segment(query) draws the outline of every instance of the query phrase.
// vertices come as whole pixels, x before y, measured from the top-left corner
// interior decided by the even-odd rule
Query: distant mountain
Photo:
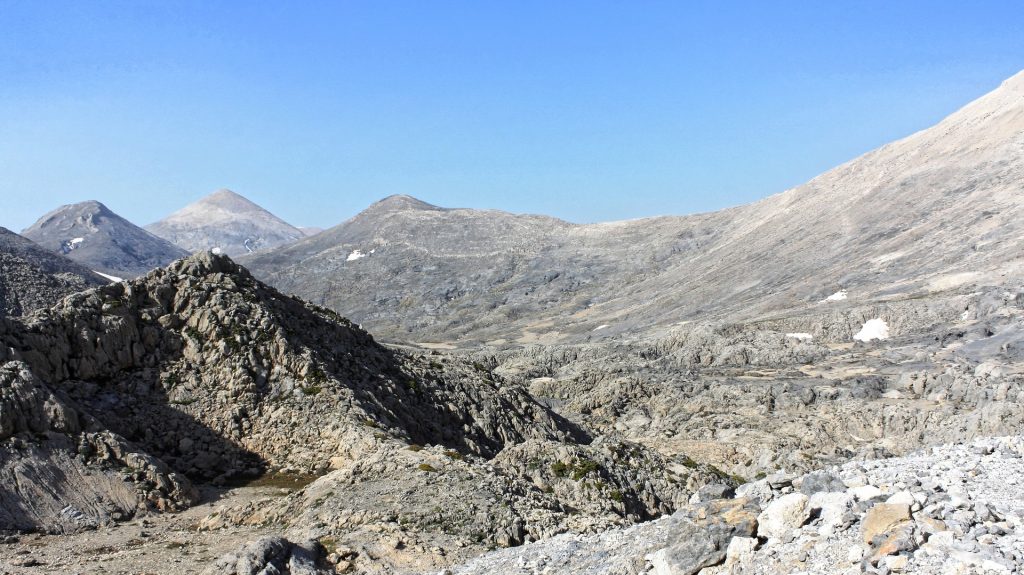
[[[306,232],[285,222],[268,211],[231,190],[221,189],[155,223],[145,226],[145,229],[191,252],[210,250],[232,256],[243,255],[290,243],[307,236]]]
[[[774,317],[821,305],[840,307],[1005,282],[1024,275],[1020,258],[1024,223],[1024,71],[931,128],[875,150],[788,191],[748,205],[712,213],[577,226],[550,218],[478,210],[442,209],[405,196],[385,199],[348,221],[309,239],[243,260],[257,276],[283,290],[331,307],[389,338],[447,342],[550,343],[648,331],[695,319],[744,320]]]
[[[0,226],[0,315],[16,316],[53,305],[64,296],[109,282],[84,267],[66,258],[48,251],[29,240]]]
[[[116,214],[97,201],[87,201],[61,207],[45,215],[21,234],[45,248],[65,256],[97,272],[117,278],[132,278],[186,256],[188,252],[142,229]]]

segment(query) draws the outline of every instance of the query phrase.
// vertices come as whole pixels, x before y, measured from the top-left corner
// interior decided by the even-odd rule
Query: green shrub
[[[599,466],[596,462],[589,460],[582,460],[577,463],[573,470],[572,479],[578,481],[588,474],[598,470]]]

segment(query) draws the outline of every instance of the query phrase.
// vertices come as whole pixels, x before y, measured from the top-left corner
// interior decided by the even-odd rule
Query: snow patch
[[[596,327],[593,331],[596,331],[608,328],[610,326],[607,324],[603,324],[601,325]]]
[[[113,283],[117,283],[119,282],[126,281],[124,279],[119,277],[110,275],[94,270],[91,271],[102,277],[109,280]]]
[[[357,249],[352,252],[347,256],[346,261],[354,261],[366,257],[366,254]]]
[[[68,240],[64,240],[61,245],[61,251],[63,254],[67,254],[79,247],[84,241],[84,237],[78,237]]]
[[[883,340],[889,338],[889,328],[886,322],[879,318],[867,320],[858,333],[853,336],[854,340],[865,342],[876,340]]]
[[[212,253],[215,255],[219,255],[222,253],[222,249],[219,247],[215,247],[211,249],[211,253]]]
[[[813,339],[813,335],[809,333],[805,333],[799,332],[801,333],[786,333],[784,337],[796,339],[802,341],[809,341]]]
[[[843,289],[825,298],[822,302],[832,302],[846,300],[848,296],[847,290]]]

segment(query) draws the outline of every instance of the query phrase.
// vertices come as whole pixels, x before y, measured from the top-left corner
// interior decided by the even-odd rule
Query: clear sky
[[[60,204],[96,198],[138,224],[146,224],[222,186],[234,189],[296,225],[332,226],[386,195],[404,192],[439,205],[494,208],[548,214],[579,222],[705,211],[747,202],[784,190],[876,146],[926,127],[1024,68],[1024,1],[1002,1],[615,1],[445,1],[217,2],[0,0],[0,224],[18,231]]]

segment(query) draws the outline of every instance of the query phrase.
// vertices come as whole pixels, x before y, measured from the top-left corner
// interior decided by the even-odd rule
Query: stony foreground
[[[603,575],[645,573],[668,575],[891,573],[949,574],[1018,574],[1024,566],[1024,437],[981,439],[969,444],[936,447],[902,458],[855,462],[797,477],[776,475],[739,487],[737,498],[693,505],[653,522],[591,536],[563,535],[538,543],[484,555],[449,571],[457,575],[494,573],[517,574],[566,573]]]

